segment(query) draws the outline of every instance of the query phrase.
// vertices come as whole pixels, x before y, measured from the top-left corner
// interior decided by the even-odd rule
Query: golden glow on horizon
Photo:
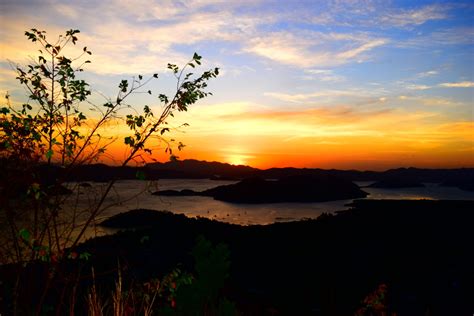
[[[220,151],[222,155],[221,162],[230,163],[228,164],[237,165],[249,165],[251,161],[256,157],[253,156],[248,154],[248,149],[246,149],[245,144],[241,145],[236,144],[236,145],[228,147],[225,147],[222,149]]]
[[[242,155],[234,154],[228,156],[225,162],[226,162],[233,165],[246,165],[248,160],[248,156]]]
[[[402,110],[381,111],[379,110],[358,112],[342,106],[329,108],[297,109],[290,111],[274,111],[254,104],[238,103],[193,106],[187,113],[179,113],[170,121],[175,127],[186,121],[191,127],[181,128],[168,136],[187,145],[182,152],[173,152],[181,159],[193,159],[224,162],[236,165],[248,165],[259,168],[284,167],[299,167],[380,170],[399,167],[420,167],[439,168],[474,167],[474,121],[451,121],[438,114],[427,111],[410,112]],[[101,133],[105,137],[116,137],[116,142],[110,145],[102,161],[106,163],[119,164],[125,157],[127,149],[123,143],[123,138],[131,133],[121,120],[117,120],[109,123]],[[149,146],[154,149],[154,158],[160,161],[167,161],[169,157],[164,151],[164,143],[155,142]],[[92,125],[94,120],[90,119],[87,125]],[[404,97],[402,102],[409,102]],[[147,162],[154,161],[148,157]]]
[[[208,106],[198,106],[185,113],[181,113],[175,117],[176,124],[189,121],[190,125],[171,136],[186,144],[185,150],[176,153],[180,159],[194,159],[225,162],[236,165],[248,165],[260,168],[283,167],[301,167],[382,170],[399,167],[424,167],[435,168],[474,167],[474,123],[469,121],[447,122],[441,117],[430,112],[407,113],[400,110],[367,112],[359,113],[342,108],[324,109],[304,109],[290,112],[252,111],[253,106],[224,104]],[[108,131],[118,137],[118,143],[113,145],[109,154],[115,157],[122,157],[124,148],[121,144],[127,132],[125,126],[110,126]],[[168,160],[161,148],[154,157],[162,162]]]

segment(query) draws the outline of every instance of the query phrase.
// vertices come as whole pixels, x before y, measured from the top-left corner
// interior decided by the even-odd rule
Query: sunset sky
[[[474,167],[474,3],[470,1],[375,1],[365,0],[303,1],[213,0],[176,1],[116,0],[90,1],[45,1],[1,0],[0,6],[0,90],[3,96],[7,90],[14,100],[21,100],[26,93],[17,84],[9,62],[27,64],[29,56],[35,56],[37,47],[25,39],[24,31],[34,27],[46,30],[52,38],[68,29],[80,29],[79,46],[86,46],[94,53],[84,75],[94,90],[93,101],[101,102],[100,94],[115,96],[118,82],[137,74],[160,73],[160,79],[149,86],[150,90],[170,93],[175,82],[165,66],[169,62],[183,65],[196,51],[204,58],[203,68],[220,67],[221,75],[210,83],[209,89],[214,95],[197,103],[186,113],[179,113],[171,122],[174,127],[186,122],[191,125],[174,132],[173,136],[187,145],[178,157],[251,165],[260,168],[293,166],[297,167],[380,170],[396,167]],[[158,100],[140,95],[131,101],[137,105],[150,104],[158,111],[160,107]],[[119,127],[109,126],[109,133],[119,137],[126,131]],[[110,151],[119,158],[121,149],[120,140]]]

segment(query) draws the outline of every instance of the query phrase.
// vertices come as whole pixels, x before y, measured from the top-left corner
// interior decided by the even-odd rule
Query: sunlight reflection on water
[[[474,192],[465,191],[455,187],[445,187],[435,183],[423,183],[424,187],[400,188],[393,189],[375,188],[364,187],[374,182],[355,182],[363,190],[370,194],[367,198],[370,199],[394,199],[415,200],[419,199],[436,200],[474,200]]]
[[[262,204],[237,204],[218,201],[209,197],[197,196],[172,197],[151,195],[152,192],[171,189],[175,190],[190,189],[196,191],[202,191],[216,186],[235,183],[235,181],[217,181],[202,179],[166,179],[149,183],[137,180],[123,180],[116,183],[114,190],[107,199],[105,204],[109,207],[99,216],[99,221],[118,213],[125,212],[132,209],[141,208],[170,211],[174,213],[181,213],[191,217],[198,216],[235,224],[246,225],[260,224],[264,225],[276,222],[291,221],[307,218],[316,218],[324,212],[331,213],[341,210],[347,209],[346,205],[353,200],[343,200],[315,203],[284,203]],[[368,199],[461,199],[474,200],[474,193],[451,187],[441,187],[435,184],[424,184],[427,186],[420,188],[386,189],[378,188],[361,188],[369,193]],[[90,182],[91,187],[81,188],[81,194],[69,199],[70,206],[75,205],[80,208],[85,208],[96,200],[107,184]],[[370,184],[370,182],[357,182],[358,185],[363,186]],[[91,236],[96,234],[91,230],[86,234]],[[115,230],[108,230],[100,233],[110,233]]]
[[[105,204],[111,206],[100,215],[104,218],[121,212],[125,212],[131,209],[142,208],[160,210],[166,210],[176,213],[182,213],[191,217],[199,216],[241,225],[258,224],[268,224],[280,221],[288,221],[306,218],[315,218],[324,212],[332,212],[345,209],[344,205],[352,201],[345,200],[317,203],[284,203],[262,204],[237,204],[218,201],[209,197],[195,196],[174,197],[153,195],[150,193],[160,190],[174,190],[191,189],[197,191],[202,191],[216,186],[235,183],[235,181],[192,180],[186,179],[169,179],[157,181],[148,185],[144,181],[132,180],[117,181],[115,189]],[[91,183],[92,188],[84,188],[84,193],[80,194],[78,199],[70,200],[71,204],[76,203],[83,208],[98,198],[93,198],[96,192],[101,192],[106,185],[102,183]]]

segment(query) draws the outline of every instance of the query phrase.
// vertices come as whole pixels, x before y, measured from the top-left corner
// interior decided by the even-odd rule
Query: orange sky
[[[178,113],[172,122],[187,122],[191,125],[174,131],[169,137],[183,142],[187,146],[180,152],[176,152],[180,159],[195,159],[248,165],[260,168],[283,167],[301,167],[380,170],[397,167],[418,167],[439,168],[470,167],[474,166],[473,147],[474,124],[470,122],[456,123],[446,123],[429,112],[416,112],[408,115],[402,111],[381,111],[370,113],[355,113],[343,107],[329,111],[315,110],[287,111],[252,111],[258,106],[246,104],[228,104],[224,105],[196,105],[186,113]],[[123,156],[124,149],[121,143],[127,132],[124,127],[117,126],[113,129],[109,126],[109,133],[119,138],[110,150],[116,158]],[[162,162],[167,160],[162,145],[154,157]],[[341,112],[346,112],[341,119]]]

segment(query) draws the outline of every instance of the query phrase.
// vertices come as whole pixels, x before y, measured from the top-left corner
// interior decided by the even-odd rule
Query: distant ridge
[[[163,163],[158,162],[147,164],[142,167],[116,167],[103,164],[96,164],[80,166],[71,173],[69,180],[74,181],[107,181],[114,178],[123,179],[136,179],[138,170],[143,172],[148,180],[180,178],[226,180],[239,180],[251,177],[258,177],[266,179],[279,179],[290,176],[315,175],[331,175],[352,181],[376,181],[393,182],[400,178],[402,183],[408,181],[415,183],[439,183],[446,186],[454,186],[466,190],[474,191],[474,168],[442,169],[398,168],[385,171],[368,171],[307,168],[272,168],[264,170],[242,165],[237,166],[226,163],[201,161],[192,159],[171,161]],[[59,168],[49,167],[48,174],[56,172],[60,173]]]
[[[191,159],[185,160],[176,160],[163,163],[151,163],[146,165],[146,168],[153,170],[179,171],[195,177],[201,177],[205,178],[216,177],[220,177],[241,178],[250,176],[261,171],[259,169],[247,166],[239,165],[232,165],[227,163],[202,161]]]

